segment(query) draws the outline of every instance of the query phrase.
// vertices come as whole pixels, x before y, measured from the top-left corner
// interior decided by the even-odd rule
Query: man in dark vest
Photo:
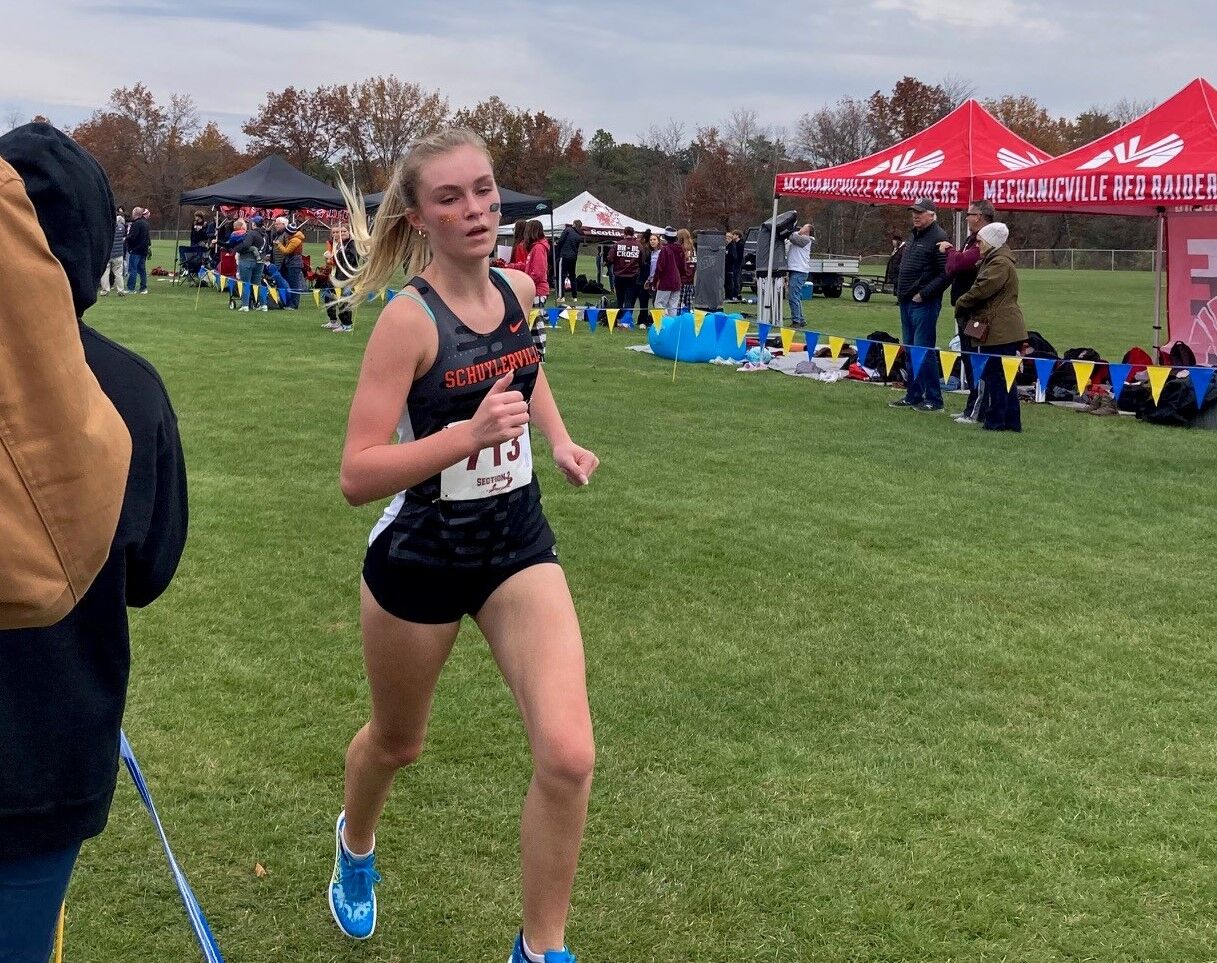
[[[946,254],[938,248],[939,242],[948,240],[946,233],[938,223],[936,206],[931,198],[918,199],[911,207],[912,230],[905,244],[898,275],[896,294],[901,311],[902,344],[932,348],[936,346],[937,326],[943,294],[948,282],[945,274]],[[888,403],[893,408],[911,408],[925,412],[939,412],[944,408],[937,360],[927,357],[919,372],[912,377],[902,398]]]

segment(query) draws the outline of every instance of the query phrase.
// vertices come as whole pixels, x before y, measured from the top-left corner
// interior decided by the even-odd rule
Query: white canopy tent
[[[648,229],[655,233],[662,233],[663,227],[650,224],[640,219],[632,218],[617,211],[585,191],[566,203],[554,209],[551,216],[550,233],[557,235],[575,220],[581,220],[583,227],[583,232],[589,240],[605,240],[621,237],[625,226],[631,226],[638,232]],[[511,237],[514,224],[504,224],[498,231],[499,236]]]

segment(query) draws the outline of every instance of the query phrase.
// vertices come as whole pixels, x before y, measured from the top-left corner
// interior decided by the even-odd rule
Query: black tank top
[[[503,567],[552,547],[555,540],[540,507],[540,489],[535,472],[529,484],[509,492],[465,501],[440,501],[440,475],[433,476],[397,495],[374,530],[371,541],[389,529],[388,558],[405,563],[465,567]],[[492,385],[510,370],[514,372],[512,386],[530,402],[541,362],[520,304],[507,280],[493,270],[490,276],[504,303],[504,319],[489,335],[469,330],[422,276],[413,278],[408,284],[419,296],[437,325],[438,347],[435,363],[411,385],[399,430],[401,442],[428,437],[452,424],[471,419]]]

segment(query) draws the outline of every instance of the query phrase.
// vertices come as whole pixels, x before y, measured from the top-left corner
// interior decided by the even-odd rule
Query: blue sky
[[[55,2],[10,6],[0,36],[0,127],[39,111],[64,126],[88,117],[113,87],[144,82],[162,99],[175,92],[192,94],[203,115],[234,135],[270,89],[349,81],[388,72],[442,91],[457,108],[495,93],[511,104],[553,113],[590,133],[602,126],[624,141],[675,118],[691,129],[718,122],[738,109],[756,110],[762,123],[790,127],[801,114],[847,95],[864,97],[909,73],[932,83],[951,75],[968,81],[979,97],[1031,93],[1054,113],[1067,115],[1122,99],[1161,100],[1199,74],[1216,80],[1217,32],[1211,0],[1174,0],[1122,9],[1108,1],[1045,2],[1029,0],[839,0],[763,5],[738,1],[550,3],[546,0],[352,2],[260,5],[246,1]],[[33,39],[45,36],[53,26],[54,44]]]

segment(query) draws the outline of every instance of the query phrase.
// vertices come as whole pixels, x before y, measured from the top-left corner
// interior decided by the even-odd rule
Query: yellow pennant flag
[[[738,347],[744,344],[745,338],[750,325],[749,321],[740,319],[735,321],[735,329]]]
[[[886,368],[890,377],[894,371],[894,367],[901,348],[900,344],[893,344],[884,342],[882,345]]]
[[[1147,369],[1149,381],[1151,386],[1151,393],[1154,403],[1157,404],[1165,384],[1172,370],[1168,367],[1156,366],[1149,366]]]
[[[605,312],[607,323],[611,333],[614,329],[619,313],[617,309],[607,309]]]
[[[386,301],[387,297],[387,288],[382,288],[379,293],[379,298],[382,302]]]
[[[950,379],[950,375],[953,368],[960,355],[956,352],[947,350],[940,350],[939,355],[940,365],[944,381]],[[892,347],[898,349],[893,353],[893,357],[898,351],[899,346],[893,345],[889,346],[885,344],[885,347]],[[891,367],[891,362],[889,362],[889,372]]]
[[[845,344],[845,339],[838,336],[829,336],[830,355],[834,359],[838,358]]]
[[[277,288],[273,286],[268,286],[268,292],[272,301],[277,305],[280,303],[280,296]]]
[[[661,330],[664,317],[666,312],[662,309],[651,309],[650,312],[653,323],[657,325],[657,329]]]
[[[1073,363],[1078,390],[1078,394],[1084,394],[1088,389],[1091,376],[1095,366],[1094,362],[1090,362],[1074,361]]]
[[[530,311],[529,316],[529,323],[530,327],[534,324],[541,313],[539,309],[534,308]]]
[[[794,340],[795,334],[794,329],[780,328],[780,338],[784,353],[789,354]]]
[[[575,334],[578,319],[576,311],[565,311],[561,314],[568,322],[569,327],[572,334]]]
[[[260,304],[264,298],[263,291],[265,290],[264,286],[253,286],[251,293],[251,297],[254,304]]]
[[[693,319],[694,335],[699,336],[705,320],[706,313],[705,311],[693,310]]]
[[[319,289],[313,289],[312,293],[315,306],[320,306],[321,300],[321,293]]]
[[[1021,366],[1022,360],[1020,356],[1003,356],[1001,360],[1004,374],[1007,391],[1011,390],[1014,386],[1015,378]]]

